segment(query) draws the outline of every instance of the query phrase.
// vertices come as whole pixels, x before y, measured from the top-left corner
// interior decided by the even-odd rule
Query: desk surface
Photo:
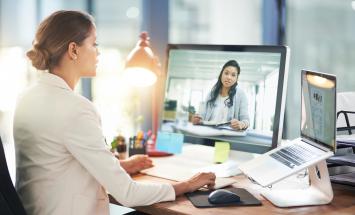
[[[343,214],[355,214],[355,187],[345,186],[347,185],[332,184],[334,193],[334,199],[329,205],[303,207],[283,208],[279,208],[275,206],[270,202],[261,196],[260,193],[263,188],[251,182],[243,175],[235,176],[236,182],[233,186],[247,189],[251,193],[262,202],[262,206],[240,207],[207,208],[203,209],[194,207],[190,201],[184,196],[177,197],[176,201],[157,203],[153,205],[138,207],[135,209],[150,214],[198,214],[246,214],[250,215],[255,214],[306,214],[323,214],[334,214],[338,215]],[[188,159],[190,158],[202,160],[206,162],[212,162],[213,156],[213,148],[204,146],[192,145],[184,146],[182,155]],[[308,178],[300,179],[294,177],[279,183],[273,186],[282,188],[285,187],[289,188],[294,186],[299,187],[300,185],[305,186]],[[251,159],[258,155],[242,152],[231,151],[230,158],[238,162],[243,162]],[[133,176],[133,178],[138,181],[161,182],[172,182],[168,180],[142,174]]]
[[[283,208],[275,207],[273,204],[266,200],[259,194],[260,186],[253,184],[244,176],[240,175],[235,177],[239,182],[232,186],[246,189],[262,202],[262,206],[248,207],[234,207],[212,208],[204,208],[206,209],[195,208],[189,200],[184,196],[180,196],[173,202],[163,202],[148,206],[137,207],[136,210],[151,214],[192,214],[196,215],[203,214],[221,214],[225,215],[232,214],[246,214],[250,215],[271,214],[295,214],[299,215],[304,214],[320,214],[324,215],[329,214],[340,215],[351,214],[355,214],[355,187],[336,184],[332,184],[334,193],[334,199],[329,205],[303,207]],[[138,175],[133,178],[138,181],[167,182],[167,180],[145,175]]]

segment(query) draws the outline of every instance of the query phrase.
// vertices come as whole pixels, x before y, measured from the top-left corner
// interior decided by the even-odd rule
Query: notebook
[[[268,186],[320,161],[330,157],[335,153],[336,147],[335,135],[336,133],[336,77],[332,75],[311,71],[302,70],[301,79],[301,129],[301,137],[294,140],[289,144],[270,151],[257,158],[243,164],[239,166],[240,170],[254,181],[263,186]]]

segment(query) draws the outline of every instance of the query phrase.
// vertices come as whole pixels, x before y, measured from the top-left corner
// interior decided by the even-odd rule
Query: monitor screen
[[[243,122],[242,135],[234,135],[227,132],[223,133],[205,133],[196,135],[192,132],[183,132],[185,136],[196,138],[190,142],[198,142],[199,139],[210,140],[205,142],[223,141],[231,143],[232,149],[259,153],[263,153],[277,146],[281,140],[284,110],[288,60],[288,47],[280,46],[217,45],[184,45],[169,44],[166,68],[167,76],[164,109],[162,116],[161,130],[179,132],[193,128],[192,121],[194,115],[203,117],[202,122],[209,124],[230,122],[232,118]],[[239,64],[239,74],[232,71],[230,75],[234,75],[235,84],[227,89],[235,89],[233,93],[227,92],[227,96],[223,95],[221,89],[230,81],[222,82],[222,74],[225,68],[233,64]],[[217,104],[220,99],[223,107],[219,108]],[[187,129],[177,129],[187,125]],[[212,95],[216,98],[211,102]],[[219,89],[217,86],[220,79]]]
[[[301,115],[301,137],[321,145],[333,151],[335,150],[336,120],[336,76],[310,71],[302,70],[302,84]]]

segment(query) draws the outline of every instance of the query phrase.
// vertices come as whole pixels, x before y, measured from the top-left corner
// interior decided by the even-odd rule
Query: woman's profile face
[[[92,77],[96,75],[96,69],[98,61],[97,57],[98,57],[99,54],[96,41],[96,28],[93,26],[91,31],[89,35],[78,48],[78,60],[77,58],[78,63],[78,67],[80,71],[80,76],[88,77]]]
[[[227,66],[222,72],[221,81],[224,87],[229,88],[232,86],[237,82],[238,78],[238,72],[236,67],[231,66]]]

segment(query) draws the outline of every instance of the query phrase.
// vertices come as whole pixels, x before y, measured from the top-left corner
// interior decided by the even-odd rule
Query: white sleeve
[[[239,111],[239,117],[238,115],[239,120],[245,123],[246,127],[249,127],[249,121],[248,104],[248,100],[246,95],[244,91],[241,91],[240,94],[241,97]]]
[[[170,201],[175,200],[175,192],[173,186],[170,184],[163,184],[141,183],[133,181],[131,178],[120,165],[118,161],[106,147],[104,137],[102,133],[99,116],[91,104],[80,105],[77,110],[73,110],[73,118],[66,128],[64,135],[65,144],[70,153],[77,159],[80,164],[84,166],[91,175],[104,187],[108,190],[111,195],[120,203],[125,206],[132,207],[137,206],[148,205],[162,201]]]
[[[211,93],[210,91],[204,101],[200,102],[199,113],[198,113],[202,118],[202,120],[208,120],[207,117],[207,113],[208,115],[207,111],[211,111],[211,108],[207,106],[210,106],[210,104],[208,104],[208,102],[211,97]]]

